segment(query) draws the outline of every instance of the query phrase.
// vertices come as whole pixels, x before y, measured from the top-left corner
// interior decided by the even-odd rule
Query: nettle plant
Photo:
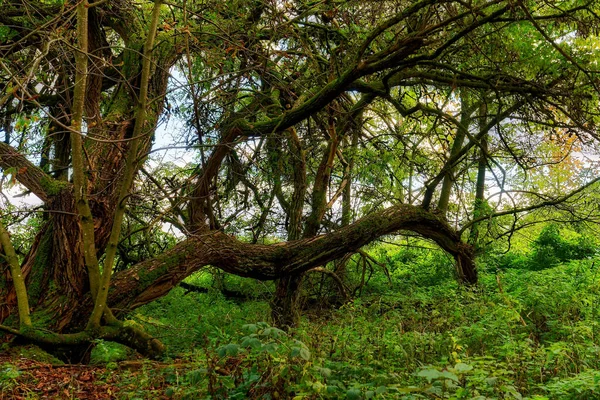
[[[292,392],[304,389],[313,389],[314,373],[327,373],[313,365],[311,353],[306,344],[292,337],[284,331],[263,322],[253,324],[247,324],[242,327],[244,335],[236,342],[232,342],[221,346],[216,349],[216,357],[209,359],[208,373],[209,377],[209,391],[211,395],[233,398],[276,398],[288,396]],[[319,387],[314,388],[318,391]]]

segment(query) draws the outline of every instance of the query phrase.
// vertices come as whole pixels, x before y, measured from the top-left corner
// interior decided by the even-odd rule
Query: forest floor
[[[12,355],[0,355],[0,366],[6,376],[12,371],[7,371],[9,365],[14,368],[9,388],[5,387],[1,396],[4,399],[11,399],[22,400],[35,398],[46,399],[113,399],[119,389],[114,383],[114,377],[106,377],[106,368],[98,366],[80,365],[55,365],[22,357],[17,358]]]
[[[124,361],[109,369],[104,365],[66,364],[56,364],[37,360],[23,356],[5,353],[0,355],[0,372],[5,376],[10,375],[9,367],[13,372],[12,378],[4,381],[0,399],[13,400],[48,399],[64,399],[97,400],[121,398],[128,398],[127,393],[131,393],[141,377],[137,375],[145,374],[141,367],[142,363],[153,369],[158,370],[172,364],[144,361]],[[170,398],[165,393],[168,385],[165,381],[157,380],[155,386],[147,388],[144,398],[153,399],[166,399]],[[122,372],[126,372],[126,379]]]

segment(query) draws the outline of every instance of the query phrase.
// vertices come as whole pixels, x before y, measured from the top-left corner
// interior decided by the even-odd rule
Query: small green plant
[[[249,398],[277,398],[294,391],[295,386],[304,382],[311,372],[311,352],[304,343],[289,336],[286,332],[262,322],[253,324],[245,324],[241,330],[247,334],[241,337],[238,342],[234,342],[218,347],[216,351],[218,356],[216,363],[209,367],[209,373],[212,373],[214,383],[211,395],[242,399]]]
[[[600,398],[600,371],[596,370],[588,370],[573,376],[561,379],[557,379],[548,384],[544,388],[545,390],[551,398],[572,399],[574,400],[579,399],[591,399]]]
[[[11,390],[18,384],[17,379],[21,376],[22,372],[18,368],[12,364],[8,363],[3,363],[5,364],[0,365],[0,394],[4,395],[8,395]]]
[[[112,363],[125,360],[132,356],[132,350],[123,345],[113,342],[101,340],[96,340],[95,345],[91,352],[90,359],[90,364],[103,364]]]

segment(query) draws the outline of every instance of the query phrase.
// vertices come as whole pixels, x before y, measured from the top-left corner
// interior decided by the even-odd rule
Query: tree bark
[[[298,326],[300,322],[300,296],[301,292],[300,288],[303,280],[303,273],[283,277],[277,282],[276,289],[271,302],[271,316],[273,325],[281,329],[290,329]]]
[[[484,135],[481,139],[479,144],[480,146],[478,164],[478,171],[476,183],[476,193],[473,208],[473,221],[480,217],[485,213],[485,184],[487,165],[487,158],[488,144],[487,135]],[[476,249],[479,236],[479,226],[480,222],[474,222],[470,229],[468,243]],[[481,120],[480,124],[484,125],[487,115],[487,110],[484,104],[480,109],[480,116]]]
[[[471,111],[468,97],[465,93],[461,93],[461,103],[460,126],[456,126],[456,134],[451,148],[449,158],[457,157],[456,156],[462,148],[471,120]],[[443,179],[442,186],[438,203],[437,208],[442,214],[447,215],[452,187],[454,183],[455,179],[454,175],[456,167],[453,167],[447,171]]]
[[[293,180],[294,188],[291,197],[289,201],[282,199],[287,206],[285,210],[288,216],[288,240],[296,240],[300,238],[302,233],[301,229],[302,213],[307,186],[306,177],[306,160],[302,145],[294,129],[289,129],[287,137],[291,150],[291,166],[293,170]],[[281,278],[276,284],[276,290],[271,301],[271,316],[273,325],[285,329],[297,326],[300,321],[300,306],[299,302],[300,294],[300,288],[302,281],[302,273]],[[281,193],[280,198],[284,195]]]
[[[316,174],[312,192],[312,211],[308,217],[302,237],[307,238],[314,237],[317,233],[327,208],[327,190],[339,141],[333,117],[330,116],[327,126],[329,137],[326,148]],[[303,272],[284,277],[277,282],[277,287],[271,305],[273,325],[286,330],[298,326],[300,319],[300,289],[303,278]],[[290,225],[288,240],[294,240],[299,238],[300,234],[298,227],[300,220],[304,199],[293,195],[290,217],[294,217],[294,225]],[[300,179],[296,176],[295,193],[304,191],[306,177],[304,173]]]

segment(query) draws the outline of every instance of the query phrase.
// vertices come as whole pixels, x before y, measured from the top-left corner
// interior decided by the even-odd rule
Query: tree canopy
[[[596,1],[332,1],[144,1],[110,0],[70,2],[4,0],[0,7],[0,114],[5,139],[0,145],[0,166],[4,173],[2,187],[19,184],[41,201],[30,242],[15,246],[7,230],[23,213],[5,206],[0,234],[6,272],[0,275],[0,320],[3,330],[39,342],[84,343],[98,337],[115,339],[154,356],[162,351],[160,342],[118,320],[122,313],[161,297],[188,276],[208,264],[239,276],[279,281],[272,305],[274,321],[281,326],[293,326],[297,320],[296,300],[304,273],[338,259],[337,275],[343,275],[343,258],[385,235],[408,231],[433,241],[455,259],[457,279],[470,285],[477,282],[475,256],[490,244],[531,223],[552,219],[597,223],[600,211],[590,196],[598,180],[598,6]],[[189,162],[166,163],[160,155],[177,148],[184,149]],[[180,235],[165,235],[164,227],[173,227]]]

